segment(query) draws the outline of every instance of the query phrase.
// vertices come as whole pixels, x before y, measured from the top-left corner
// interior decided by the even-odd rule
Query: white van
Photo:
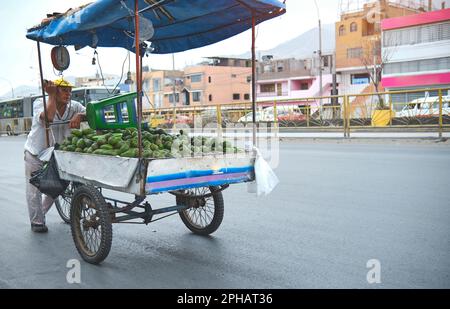
[[[433,97],[427,97],[416,99],[405,105],[401,111],[396,112],[396,117],[410,117],[412,118],[429,117],[433,116],[438,117],[439,115],[439,99],[438,95]],[[450,96],[442,96],[442,115],[450,115]]]
[[[272,115],[272,119],[269,119],[267,114],[262,111],[257,111],[256,114],[256,122],[273,121],[273,113]],[[244,122],[242,123],[252,122],[253,120],[253,112],[249,112],[244,116],[239,119],[238,122]]]
[[[256,115],[256,121],[259,122],[273,122],[275,118],[274,115],[274,108],[275,107],[272,106],[257,110]],[[294,105],[280,105],[278,106],[277,107],[277,116],[289,114],[299,110],[298,106]],[[250,112],[249,113],[239,119],[238,122],[252,122],[253,120],[253,114],[254,113]]]

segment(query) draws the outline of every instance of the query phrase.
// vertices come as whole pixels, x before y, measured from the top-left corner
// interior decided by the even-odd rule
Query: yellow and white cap
[[[68,87],[72,88],[74,87],[71,83],[67,81],[63,78],[60,78],[53,81],[53,83],[58,87]]]

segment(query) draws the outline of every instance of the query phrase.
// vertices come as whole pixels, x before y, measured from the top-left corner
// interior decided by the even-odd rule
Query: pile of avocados
[[[243,151],[233,146],[230,142],[221,140],[217,138],[211,138],[198,136],[194,137],[190,137],[181,129],[179,134],[173,135],[169,134],[162,129],[150,128],[142,129],[142,136],[143,158],[150,158],[158,159],[167,158],[174,158],[198,156],[202,156],[207,154],[218,153],[228,154],[241,152]],[[73,130],[70,136],[66,138],[60,146],[60,150],[71,152],[110,156],[116,156],[132,158],[137,158],[139,153],[138,146],[138,131],[134,127],[123,129],[96,131],[90,128],[81,130]]]

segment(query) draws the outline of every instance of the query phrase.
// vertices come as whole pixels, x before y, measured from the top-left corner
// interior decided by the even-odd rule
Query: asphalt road
[[[450,288],[450,200],[449,196],[450,172],[450,147],[449,143],[369,142],[305,141],[303,140],[281,142],[281,162],[276,172],[282,182],[269,197],[259,198],[247,193],[246,185],[236,185],[225,192],[225,218],[219,230],[210,237],[202,237],[191,234],[176,215],[148,225],[113,225],[113,250],[101,266],[90,265],[82,261],[74,246],[68,225],[61,222],[55,209],[50,210],[47,220],[49,234],[34,234],[30,230],[24,192],[23,137],[0,137],[0,288],[276,288]],[[71,258],[81,261],[81,284],[69,284],[65,278],[69,269],[65,265]],[[377,259],[380,263],[380,283],[369,284],[367,280],[367,261]],[[173,205],[173,197],[168,195],[150,197],[150,201],[155,207]]]

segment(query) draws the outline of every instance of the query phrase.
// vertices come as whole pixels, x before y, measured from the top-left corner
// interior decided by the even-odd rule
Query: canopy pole
[[[256,95],[257,97],[256,88],[256,62],[255,41],[255,25],[256,21],[255,18],[254,11],[250,11],[252,12],[252,67],[252,110],[253,116],[252,114],[253,126],[253,146],[256,146]]]
[[[40,74],[41,86],[43,100],[44,114],[45,133],[46,139],[46,143],[47,149],[50,145],[49,136],[49,123],[47,115],[46,97],[45,94],[45,85],[43,76],[43,72],[41,56],[40,42],[38,40],[37,42],[38,58]]]
[[[137,103],[137,117],[138,129],[137,127],[138,133],[138,157],[142,159],[142,124],[141,126],[142,118],[142,82],[141,61],[142,59],[140,55],[140,51],[139,28],[139,19],[138,0],[135,0],[135,43],[136,65],[136,69]]]

